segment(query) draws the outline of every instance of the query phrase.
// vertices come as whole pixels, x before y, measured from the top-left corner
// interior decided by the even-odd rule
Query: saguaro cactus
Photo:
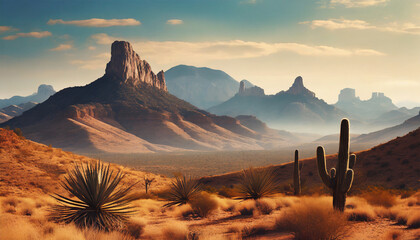
[[[294,166],[293,181],[294,191],[294,195],[300,195],[301,193],[301,182],[300,173],[303,166],[303,163],[299,164],[298,151],[299,150],[295,150],[295,157]]]
[[[329,175],[326,166],[326,161],[324,148],[320,145],[317,149],[317,159],[318,171],[321,178],[324,184],[333,191],[333,204],[334,208],[343,212],[345,205],[347,192],[350,190],[353,181],[354,175],[354,171],[352,170],[355,164],[356,160],[356,155],[354,154],[349,155],[350,138],[349,131],[349,123],[348,119],[343,119],[341,122],[339,149],[337,165],[337,169],[332,168]]]

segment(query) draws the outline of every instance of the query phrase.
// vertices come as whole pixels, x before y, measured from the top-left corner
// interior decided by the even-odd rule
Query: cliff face
[[[111,61],[107,64],[105,77],[115,78],[123,84],[128,84],[133,86],[137,86],[142,82],[161,90],[167,91],[167,89],[165,81],[164,72],[160,71],[156,76],[147,61],[140,59],[139,55],[135,53],[130,43],[122,41],[115,41],[111,47]]]

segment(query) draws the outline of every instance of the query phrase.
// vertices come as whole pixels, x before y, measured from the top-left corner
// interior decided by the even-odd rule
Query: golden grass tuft
[[[190,204],[194,212],[201,217],[206,217],[219,208],[218,202],[215,197],[215,196],[207,192],[201,192],[201,193],[197,195],[194,199],[191,200]]]
[[[366,199],[369,204],[377,206],[382,206],[386,208],[394,207],[397,203],[397,196],[394,195],[388,191],[380,189],[373,189],[370,191],[366,192],[360,196]]]
[[[138,218],[131,218],[128,222],[124,228],[122,232],[134,238],[135,239],[140,239],[140,238],[144,232],[146,226],[146,222],[142,219]]]
[[[184,240],[188,239],[189,230],[187,225],[181,222],[177,221],[172,221],[174,222],[168,222],[162,229],[162,240]]]
[[[343,229],[347,226],[346,215],[332,209],[330,198],[325,198],[319,197],[317,198],[302,198],[301,202],[294,205],[289,209],[285,210],[281,216],[276,219],[275,228],[280,231],[293,232],[296,239],[314,240],[325,239],[336,239],[343,234]]]

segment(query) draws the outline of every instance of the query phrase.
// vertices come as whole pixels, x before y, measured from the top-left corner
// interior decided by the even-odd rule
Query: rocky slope
[[[3,124],[13,128],[18,127],[22,129],[25,136],[32,140],[77,152],[103,152],[126,153],[188,150],[260,149],[276,146],[277,142],[271,135],[268,139],[263,135],[240,124],[239,120],[227,116],[220,117],[206,112],[168,93],[163,72],[154,75],[149,64],[135,53],[128,42],[117,41],[112,44],[111,51],[111,60],[108,64],[104,76],[93,82],[83,87],[75,87],[64,89],[53,96],[46,101],[21,115]]]
[[[409,189],[420,189],[420,151],[420,128],[417,129],[403,136],[365,151],[356,152],[357,160],[355,167],[355,176],[353,184],[352,191],[356,191],[371,186],[381,186],[386,188]],[[301,174],[304,189],[309,192],[323,186],[317,171],[316,158],[310,158],[302,160],[304,164]],[[202,182],[215,187],[228,186],[232,186],[238,183],[240,171],[212,177],[205,177],[201,179]],[[293,176],[293,162],[267,167],[274,171],[281,182],[286,186],[292,182]],[[335,167],[337,158],[337,154],[327,156],[328,168]],[[314,156],[316,153],[316,148],[314,148]]]
[[[200,108],[205,109],[214,106],[223,102],[234,96],[237,92],[239,85],[237,81],[223,71],[202,67],[198,68],[198,67],[182,65],[178,65],[166,71],[165,76],[167,86],[169,92],[177,97],[186,101]],[[252,87],[252,84],[245,80],[244,82],[247,87]]]
[[[306,88],[303,84],[303,79],[299,75],[295,80],[292,86],[286,91],[281,91],[275,95],[253,94],[241,94],[239,93],[232,98],[225,102],[209,109],[209,111],[215,114],[232,116],[245,115],[253,115],[265,122],[270,126],[280,129],[288,129],[289,131],[308,132],[324,132],[330,128],[333,123],[338,122],[345,113],[322,100],[317,98],[314,93]],[[241,93],[246,91],[240,90]]]
[[[15,96],[11,98],[7,99],[0,99],[0,109],[3,108],[13,105],[18,105],[30,102],[41,103],[48,99],[51,96],[56,93],[52,86],[43,84],[39,86],[37,92],[29,96],[24,96],[26,97],[20,96]]]

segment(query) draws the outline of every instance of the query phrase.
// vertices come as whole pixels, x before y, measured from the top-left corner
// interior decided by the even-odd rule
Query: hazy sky
[[[57,90],[70,86],[87,84],[103,75],[106,64],[109,60],[110,44],[116,39],[130,41],[142,59],[148,60],[154,71],[165,70],[179,64],[210,67],[223,70],[238,80],[247,79],[265,89],[267,93],[275,93],[288,88],[296,76],[301,75],[307,87],[329,103],[335,103],[340,89],[347,87],[355,88],[358,95],[363,99],[368,99],[373,91],[383,92],[396,102],[409,101],[420,102],[420,0],[205,0],[133,0],[129,1],[89,0],[42,0],[38,1],[0,0],[0,98],[7,98],[13,95],[26,95],[34,92],[38,85],[44,83],[53,85]]]

